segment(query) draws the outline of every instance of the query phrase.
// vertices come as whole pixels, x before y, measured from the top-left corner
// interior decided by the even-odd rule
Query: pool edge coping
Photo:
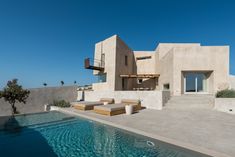
[[[57,112],[58,111],[65,113],[74,115],[91,120],[105,124],[111,126],[125,130],[131,132],[138,134],[155,139],[163,142],[167,143],[184,148],[192,151],[200,153],[206,155],[214,157],[232,157],[232,156],[213,150],[199,146],[193,145],[189,143],[183,142],[173,139],[158,135],[151,133],[146,132],[141,130],[129,127],[114,123],[109,121],[86,115],[81,114],[71,110],[67,110],[62,108],[57,108]]]

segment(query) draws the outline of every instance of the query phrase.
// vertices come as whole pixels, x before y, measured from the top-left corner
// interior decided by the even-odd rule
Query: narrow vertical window
[[[125,66],[129,65],[128,64],[128,57],[129,56],[125,55]]]
[[[126,88],[125,87],[124,78],[122,78],[122,89]]]
[[[105,54],[103,52],[101,55],[101,67],[104,67],[105,63]]]

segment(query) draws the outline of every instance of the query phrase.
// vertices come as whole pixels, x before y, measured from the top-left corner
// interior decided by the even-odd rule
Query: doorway
[[[190,93],[188,94],[193,93],[191,94],[196,93],[194,94],[199,93],[205,93],[209,92],[207,90],[207,78],[205,73],[201,72],[188,72],[184,73],[184,93]]]

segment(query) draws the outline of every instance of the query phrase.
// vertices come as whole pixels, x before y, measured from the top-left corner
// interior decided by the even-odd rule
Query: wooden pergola
[[[151,79],[157,78],[161,75],[159,74],[123,74],[121,75],[120,76],[120,77],[125,78],[153,78]]]

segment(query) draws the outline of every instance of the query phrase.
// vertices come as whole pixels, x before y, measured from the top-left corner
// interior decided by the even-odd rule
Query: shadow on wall
[[[137,84],[138,80],[136,79],[137,78],[133,79],[134,84],[133,82],[133,88],[140,88],[152,90],[155,90],[156,86],[156,79],[141,79],[138,81],[142,80],[140,81],[142,82],[138,84],[138,82]],[[133,90],[132,88],[131,90]]]
[[[46,156],[55,157],[57,156],[54,152],[50,145],[48,143],[46,139],[37,131],[33,129],[26,127],[22,127],[15,118],[14,116],[6,116],[0,118],[0,150],[1,156],[14,157],[18,156],[31,157],[41,157]]]

